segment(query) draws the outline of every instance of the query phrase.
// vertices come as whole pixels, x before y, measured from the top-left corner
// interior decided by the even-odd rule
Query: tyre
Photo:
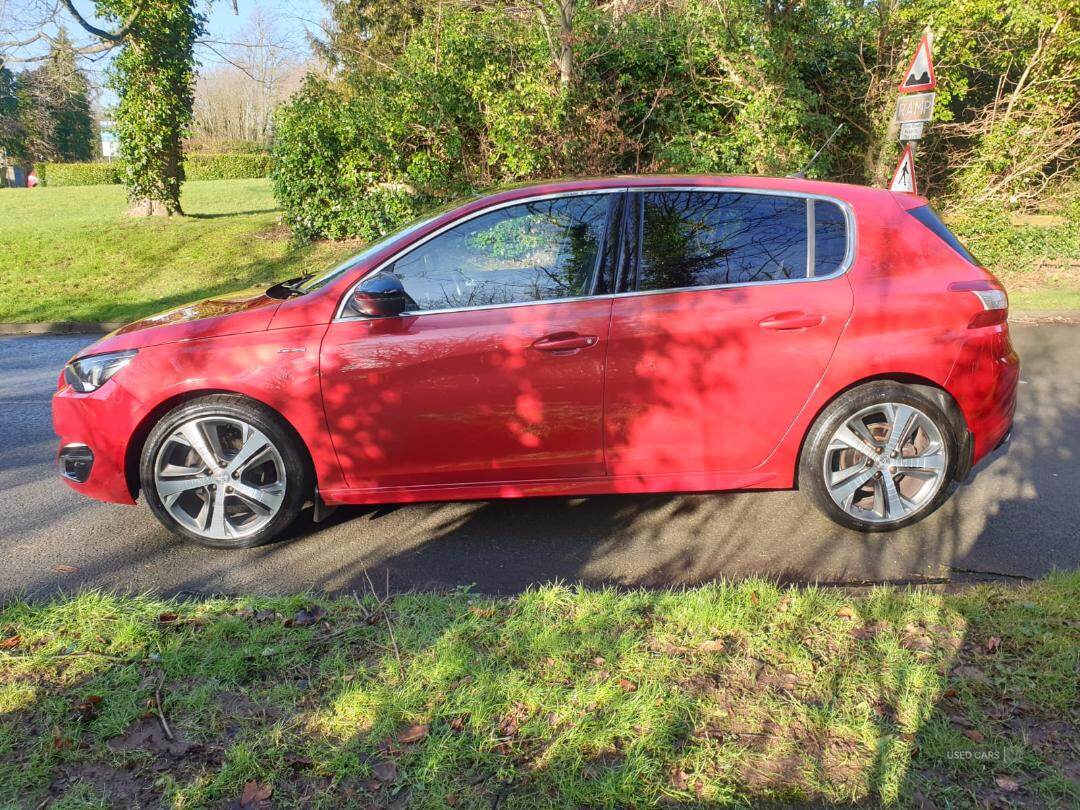
[[[959,431],[953,420],[934,399],[920,389],[885,380],[864,385],[843,393],[823,411],[811,428],[804,445],[798,472],[798,487],[813,504],[837,524],[862,532],[889,532],[917,522],[937,509],[949,496],[960,458]]]
[[[311,490],[310,468],[297,438],[270,409],[237,395],[213,395],[189,401],[168,412],[152,429],[143,448],[140,466],[141,486],[150,507],[160,522],[173,533],[214,548],[246,548],[261,545],[277,537],[296,519]]]

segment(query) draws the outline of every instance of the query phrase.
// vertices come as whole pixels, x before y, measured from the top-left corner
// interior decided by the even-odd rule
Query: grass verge
[[[0,803],[70,807],[123,805],[333,807],[349,804],[483,807],[708,805],[798,801],[953,806],[1012,803],[1077,806],[1080,572],[1015,589],[980,587],[950,596],[914,589],[880,588],[858,598],[824,589],[784,590],[759,581],[659,592],[541,588],[507,600],[463,592],[327,600],[308,596],[177,601],[89,593],[38,604],[10,603],[0,615]]]
[[[278,209],[268,180],[223,180],[185,183],[182,202],[188,216],[172,220],[127,217],[125,191],[117,185],[0,190],[0,322],[75,321],[128,321],[197,299],[319,270],[358,250],[355,244],[320,243],[300,249],[290,248],[287,231],[278,226]]]

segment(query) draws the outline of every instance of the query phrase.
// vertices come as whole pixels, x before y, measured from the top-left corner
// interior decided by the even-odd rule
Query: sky
[[[249,25],[257,10],[264,15],[273,17],[278,28],[294,42],[300,59],[309,54],[308,35],[311,31],[318,32],[318,24],[327,16],[322,0],[237,0],[238,14],[234,14],[230,0],[200,0],[201,10],[208,15],[206,39],[215,44],[198,47],[196,57],[204,68],[213,68],[227,63],[214,51],[226,49],[220,44],[235,41]],[[42,7],[52,5],[51,0],[0,0],[0,41],[22,39],[34,33],[34,22],[40,18]],[[82,65],[96,85],[103,85],[109,56],[92,60],[84,60]],[[79,44],[89,40],[65,10],[60,11],[61,18],[73,39]],[[29,56],[47,49],[47,44],[39,43],[17,51],[16,55]],[[92,0],[76,0],[76,7],[93,22],[89,16],[94,6]],[[106,94],[101,100],[107,105],[111,100]],[[20,65],[12,65],[17,71]]]

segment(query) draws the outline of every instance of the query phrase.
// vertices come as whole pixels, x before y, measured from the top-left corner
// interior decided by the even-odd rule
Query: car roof
[[[865,195],[894,195],[886,190],[860,185],[794,177],[775,177],[755,175],[672,174],[633,174],[578,178],[568,178],[524,184],[501,188],[477,198],[489,202],[496,198],[510,199],[538,194],[553,194],[596,189],[665,187],[670,186],[707,188],[712,187],[736,188],[826,195],[848,200]]]

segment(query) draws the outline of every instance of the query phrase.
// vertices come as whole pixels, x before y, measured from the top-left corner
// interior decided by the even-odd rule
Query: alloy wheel
[[[827,491],[837,505],[851,516],[871,523],[889,523],[902,520],[930,503],[944,484],[948,465],[947,448],[940,429],[928,416],[916,407],[903,403],[887,402],[864,408],[849,418],[836,429],[826,448],[823,473]]]
[[[202,416],[180,423],[162,444],[154,463],[154,485],[162,504],[172,517],[189,530],[205,538],[217,540],[237,540],[258,532],[276,516],[285,501],[286,487],[285,466],[280,452],[263,432],[241,419],[223,416]]]

